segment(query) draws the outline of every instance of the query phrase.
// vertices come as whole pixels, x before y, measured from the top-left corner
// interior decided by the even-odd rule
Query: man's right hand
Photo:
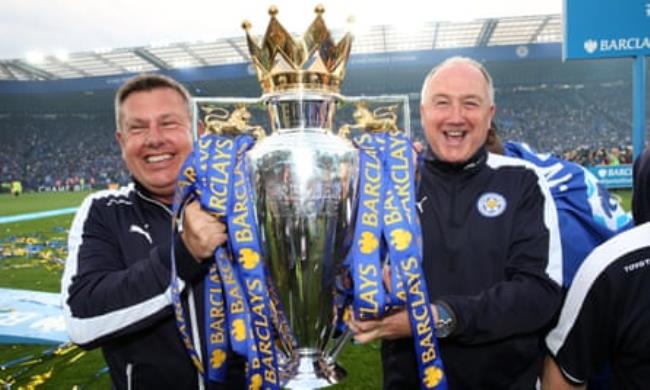
[[[201,262],[212,257],[217,247],[225,243],[228,237],[226,230],[226,225],[219,220],[216,216],[212,215],[201,209],[199,202],[194,201],[184,206],[183,227],[181,237],[187,249],[198,262]]]

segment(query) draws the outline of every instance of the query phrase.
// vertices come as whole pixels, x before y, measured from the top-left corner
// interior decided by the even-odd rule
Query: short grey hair
[[[494,104],[495,92],[492,78],[485,68],[480,62],[468,57],[459,56],[455,56],[447,59],[434,67],[427,75],[422,85],[421,94],[421,104],[424,104],[429,83],[432,77],[441,69],[450,65],[457,64],[466,64],[474,67],[479,70],[486,80],[488,96],[490,100],[490,104]]]
[[[116,93],[114,101],[115,117],[117,129],[122,130],[120,125],[121,115],[121,107],[125,100],[133,93],[145,91],[150,91],[161,88],[169,88],[177,92],[182,97],[186,104],[187,112],[191,119],[191,110],[190,108],[191,96],[186,88],[181,84],[170,77],[158,74],[149,73],[145,73],[133,77],[129,79],[120,87]]]

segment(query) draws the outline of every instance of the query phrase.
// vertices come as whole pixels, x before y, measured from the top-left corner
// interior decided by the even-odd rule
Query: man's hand
[[[225,243],[228,237],[226,230],[226,225],[216,217],[202,210],[198,202],[194,201],[184,206],[183,227],[181,237],[186,247],[195,259],[199,262],[212,257],[217,247]]]
[[[348,322],[348,326],[354,334],[355,341],[364,344],[379,339],[384,339],[391,340],[408,337],[412,335],[411,325],[406,310],[400,310],[389,314],[378,320],[361,320],[353,319]],[[434,304],[431,307],[433,312],[434,322],[438,322],[438,314]]]
[[[425,148],[421,141],[414,141],[413,144],[413,148],[417,155],[423,152]]]
[[[586,385],[573,385],[565,378],[555,360],[551,357],[547,355],[545,358],[542,376],[542,390],[582,390],[586,389]]]

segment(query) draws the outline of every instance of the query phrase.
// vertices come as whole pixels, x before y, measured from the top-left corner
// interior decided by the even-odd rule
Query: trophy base
[[[341,367],[337,363],[324,358],[321,353],[315,350],[307,349],[301,349],[297,351],[297,356],[287,365],[289,369],[283,370],[281,374],[284,378],[282,387],[288,389],[317,389],[331,386],[338,383],[345,378],[347,374],[346,370]]]

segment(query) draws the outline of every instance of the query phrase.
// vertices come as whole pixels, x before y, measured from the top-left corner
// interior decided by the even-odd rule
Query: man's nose
[[[450,115],[450,120],[454,123],[459,123],[464,121],[464,110],[461,104],[452,104]]]
[[[155,124],[151,124],[148,130],[146,137],[146,143],[149,145],[157,145],[162,143],[164,138],[163,137],[163,131],[162,127],[158,124],[154,123]]]

